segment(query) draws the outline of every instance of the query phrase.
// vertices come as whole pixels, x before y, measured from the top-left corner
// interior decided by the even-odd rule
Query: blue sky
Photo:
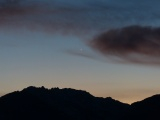
[[[159,1],[155,0],[151,1],[125,0],[81,0],[77,1],[69,0],[55,0],[53,1],[49,0],[44,2],[43,0],[21,0],[4,2],[3,0],[0,4],[0,69],[0,94],[2,95],[17,90],[21,90],[26,87],[31,85],[34,86],[44,86],[48,88],[55,87],[63,88],[68,87],[85,90],[96,96],[106,97],[110,96],[123,102],[130,103],[160,92],[159,86],[160,82],[158,79],[160,77],[159,72],[159,65],[127,63],[122,64],[108,60],[108,59],[105,55],[101,54],[86,44],[96,36],[111,29],[122,28],[126,26],[135,25],[159,27],[160,23],[159,8]]]

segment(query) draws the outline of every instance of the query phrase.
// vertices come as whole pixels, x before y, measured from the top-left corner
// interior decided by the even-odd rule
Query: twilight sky
[[[123,102],[130,103],[143,99],[154,94],[160,93],[160,82],[158,78],[160,78],[160,15],[159,0],[145,1],[147,0],[65,0],[0,0],[0,96],[13,91],[22,89],[29,86],[44,86],[48,88],[55,87],[65,88],[67,87],[85,90],[96,96],[103,97],[112,97]]]

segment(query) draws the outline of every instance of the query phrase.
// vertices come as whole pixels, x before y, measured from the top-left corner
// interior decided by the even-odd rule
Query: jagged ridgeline
[[[70,88],[61,89],[57,88],[47,89],[43,87],[39,88],[33,87],[29,87],[19,91],[13,92],[3,96],[0,99],[0,120],[66,120],[121,120],[138,120],[147,118],[154,119],[158,116],[160,109],[160,96],[158,95],[153,96],[142,101],[134,103],[130,105],[128,104],[122,103],[109,97],[105,98],[95,97],[89,93],[85,91],[72,89]]]

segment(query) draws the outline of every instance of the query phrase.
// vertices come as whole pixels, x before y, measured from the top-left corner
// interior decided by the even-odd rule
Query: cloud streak
[[[147,64],[151,64],[160,65],[160,28],[155,28],[147,26],[127,26],[129,27],[124,27],[120,29],[113,29],[99,35],[89,42],[89,46],[90,46],[95,50],[96,50],[107,57],[108,57],[117,62],[124,63],[130,63]]]
[[[86,58],[94,60],[101,60],[96,58],[98,57],[94,54],[88,53],[90,52],[85,51],[81,50],[83,51],[79,50],[80,51],[74,50],[65,50],[65,53],[75,56],[83,57]]]
[[[40,0],[4,0],[0,1],[0,28],[5,27],[7,27],[15,29],[24,28],[24,27],[29,29],[36,30],[41,30],[45,32],[53,34],[55,32],[63,31],[64,33],[75,32],[79,33],[85,31],[89,31],[89,30],[93,23],[89,22],[89,21],[95,18],[87,17],[89,13],[94,13],[92,12],[98,10],[102,11],[98,8],[95,10],[95,7],[91,6],[93,7],[85,6],[82,1],[79,3],[80,5],[77,4],[71,0],[68,2],[63,1],[63,0],[59,2],[55,0],[54,1],[48,0],[44,1]],[[98,22],[94,20],[94,24],[96,22]]]
[[[72,0],[33,0],[0,0],[0,29],[3,29],[3,27],[13,28],[14,29],[25,28],[33,30],[41,30],[44,32],[50,33],[52,34],[56,32],[62,32],[67,34],[69,33],[73,33],[86,35],[92,32],[100,32],[114,28],[122,27],[126,25],[139,24],[145,24],[157,25],[160,18],[159,15],[160,10],[158,4],[155,0],[151,5],[147,2],[138,2],[135,0],[128,2],[125,0],[120,1],[116,0],[114,2],[110,0],[104,1],[106,0],[77,0],[76,2]],[[151,7],[154,6],[154,10],[153,7]]]

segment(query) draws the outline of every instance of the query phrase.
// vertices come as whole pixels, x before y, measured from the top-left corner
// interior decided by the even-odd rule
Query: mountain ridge
[[[68,119],[73,120],[116,120],[139,119],[139,116],[144,119],[146,115],[147,117],[145,118],[149,118],[153,119],[159,113],[160,109],[160,95],[158,94],[155,95],[145,99],[141,101],[135,102],[130,105],[126,103],[123,103],[110,97],[102,98],[104,97],[96,97],[92,95],[88,92],[83,90],[78,90],[70,88],[64,88],[62,89],[58,88],[54,88],[48,89],[42,86],[43,87],[37,87],[31,86],[26,88],[25,88],[21,91],[15,91],[13,92],[0,97],[0,119],[3,120],[21,120],[19,119],[28,120],[42,119],[51,120],[53,119],[60,120]]]

